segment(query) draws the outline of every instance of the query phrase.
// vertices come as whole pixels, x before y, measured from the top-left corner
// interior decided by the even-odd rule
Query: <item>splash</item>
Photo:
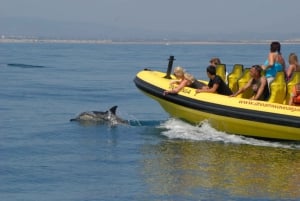
[[[195,126],[185,122],[177,119],[172,118],[164,122],[159,125],[158,128],[167,129],[161,133],[171,139],[182,139],[200,141],[210,141],[226,143],[237,144],[244,144],[256,146],[260,146],[275,147],[291,149],[300,149],[300,144],[298,143],[289,142],[269,141],[257,139],[252,138],[238,135],[229,134],[224,132],[218,131],[211,127],[207,121],[202,122],[200,126]]]

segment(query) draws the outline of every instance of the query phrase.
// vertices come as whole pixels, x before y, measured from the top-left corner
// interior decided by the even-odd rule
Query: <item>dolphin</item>
[[[108,110],[104,112],[102,111],[89,111],[80,113],[78,116],[72,119],[69,120],[72,121],[77,121],[81,123],[89,123],[93,124],[102,123],[110,123],[108,124],[115,126],[113,125],[123,124],[127,124],[129,123],[125,120],[124,120],[116,115],[116,110],[118,106],[113,106]]]

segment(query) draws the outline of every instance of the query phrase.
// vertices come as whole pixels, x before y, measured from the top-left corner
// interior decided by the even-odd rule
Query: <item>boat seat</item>
[[[217,64],[216,67],[216,74],[220,76],[225,83],[227,82],[226,77],[226,64]]]
[[[269,87],[270,89],[270,96],[268,100],[268,102],[277,103],[283,104],[285,100],[287,90],[285,77],[285,73],[283,72],[277,72],[275,77],[273,81],[271,82]]]
[[[241,76],[243,74],[244,66],[241,64],[235,64],[233,67],[232,71],[227,77],[228,85],[229,87],[232,91],[234,94],[238,89],[238,80]]]
[[[292,93],[292,88],[298,83],[300,83],[300,72],[294,72],[292,75],[291,79],[287,82],[287,90],[286,97],[284,101],[284,104],[289,104],[290,97],[291,91]]]
[[[250,73],[250,68],[245,68],[241,76],[238,80],[237,83],[238,81],[238,89],[244,87],[248,82],[251,78]],[[249,99],[252,95],[252,89],[249,88],[242,93],[236,96],[237,97],[241,98],[245,98]]]

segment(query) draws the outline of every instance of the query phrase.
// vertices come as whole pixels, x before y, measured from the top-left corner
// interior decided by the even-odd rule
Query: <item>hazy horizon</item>
[[[277,0],[254,0],[250,1],[228,0],[226,2],[217,0],[190,0],[186,1],[174,0],[166,0],[162,1],[156,0],[149,1],[143,0],[56,0],[49,1],[33,0],[26,0],[22,1],[14,0],[2,0],[0,11],[0,35],[13,35],[17,36],[74,39],[122,40],[243,40],[275,40],[300,39],[300,27],[294,25],[298,23],[298,9],[300,1],[294,0],[281,1]]]

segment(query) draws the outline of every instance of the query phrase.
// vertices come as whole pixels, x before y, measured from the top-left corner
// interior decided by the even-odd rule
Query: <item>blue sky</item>
[[[299,0],[193,0],[1,0],[0,13],[0,34],[7,34],[58,37],[105,38],[111,37],[116,38],[128,37],[135,38],[182,38],[186,39],[195,37],[213,37],[221,39],[230,36],[235,37],[240,36],[245,38],[250,37],[254,38],[259,36],[270,37],[282,36],[300,38],[299,14],[300,2]]]

